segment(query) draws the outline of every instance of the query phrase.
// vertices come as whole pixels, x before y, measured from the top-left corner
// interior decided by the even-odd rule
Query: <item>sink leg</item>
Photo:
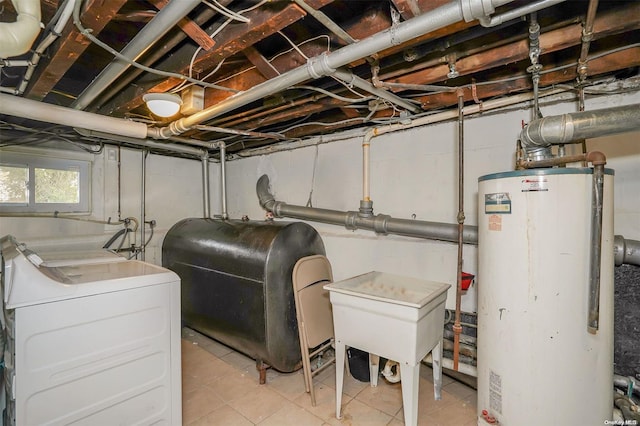
[[[341,420],[341,406],[342,394],[344,378],[345,362],[345,358],[346,346],[340,342],[341,341],[336,340],[335,348],[336,352],[336,366],[335,364],[336,372],[336,418]]]
[[[379,362],[380,356],[369,353],[369,357],[370,379],[370,383],[372,387],[377,387],[378,381],[379,366]]]
[[[433,372],[434,394],[434,400],[441,400],[442,375],[442,367],[441,363],[442,355],[442,339],[440,339],[438,344],[434,348],[432,351],[432,366]]]
[[[419,382],[420,363],[419,362],[414,366],[403,363],[400,364],[401,376],[403,406],[405,425],[409,426],[413,426],[417,425],[418,404]]]

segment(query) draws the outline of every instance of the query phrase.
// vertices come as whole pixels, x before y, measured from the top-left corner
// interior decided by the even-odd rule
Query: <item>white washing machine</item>
[[[179,277],[169,270],[143,262],[131,260],[47,266],[38,255],[24,248],[11,237],[0,239],[2,257],[3,327],[6,332],[4,382],[6,395],[5,424],[30,425],[131,425],[136,424],[181,425],[180,287]]]

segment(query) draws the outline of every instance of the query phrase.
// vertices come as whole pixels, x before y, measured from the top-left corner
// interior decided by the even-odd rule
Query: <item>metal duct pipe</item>
[[[620,235],[615,235],[614,240],[614,257],[615,265],[619,266],[623,264],[628,264],[640,266],[640,241],[626,239]]]
[[[201,160],[202,164],[203,195],[203,216],[205,219],[210,218],[210,201],[209,178],[209,155],[207,151],[203,155]]]
[[[272,212],[275,217],[286,217],[344,226],[349,230],[362,229],[372,230],[380,234],[391,234],[453,242],[458,242],[458,225],[454,224],[403,219],[397,219],[390,216],[381,214],[364,217],[355,211],[341,211],[290,205],[276,200],[269,190],[269,179],[267,175],[262,175],[257,182],[256,189],[260,205],[267,210]],[[463,241],[470,244],[477,244],[477,226],[464,226]]]
[[[16,21],[9,23],[0,23],[0,58],[6,58],[20,55],[29,51],[33,43],[36,39],[40,31],[41,12],[39,0],[12,0],[17,14]]]
[[[100,115],[49,104],[10,95],[0,94],[0,113],[23,118],[69,126],[71,127],[92,130],[122,136],[140,139],[145,139],[147,135],[147,128],[145,124]]]
[[[493,27],[508,21],[519,18],[526,15],[548,7],[566,1],[564,0],[539,0],[539,1],[531,3],[521,7],[490,18],[486,17],[479,18],[480,24],[485,27]]]
[[[332,73],[332,76],[337,78],[348,84],[359,88],[380,98],[385,99],[405,109],[415,113],[421,112],[423,110],[418,106],[398,96],[393,93],[380,88],[378,88],[369,82],[355,75],[349,71],[341,68]]]
[[[520,138],[523,147],[527,152],[557,144],[571,143],[576,140],[585,139],[627,132],[640,129],[640,103],[631,105],[621,106],[598,110],[570,113],[562,115],[541,118],[532,121],[521,131]]]
[[[164,35],[194,8],[201,3],[201,0],[182,0],[178,1],[171,1],[157,13],[154,17],[126,46],[120,53],[125,56],[135,61],[141,56],[160,38]],[[72,104],[72,108],[83,110],[88,106],[108,87],[132,65],[119,60],[113,60],[80,95]],[[74,20],[79,17],[80,1],[74,11]]]
[[[339,68],[393,46],[395,46],[425,34],[462,20],[471,21],[485,16],[495,11],[495,7],[512,2],[512,0],[458,0],[442,6],[429,12],[393,26],[370,37],[330,53],[324,53],[308,60],[306,64],[278,76],[258,85],[247,91],[236,94],[217,104],[190,116],[175,121],[166,127],[149,129],[149,136],[158,139],[166,139],[185,132],[197,125],[272,94],[281,91],[310,79],[316,79],[333,73]]]

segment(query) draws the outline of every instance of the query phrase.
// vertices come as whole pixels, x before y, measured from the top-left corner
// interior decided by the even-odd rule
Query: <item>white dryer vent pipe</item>
[[[17,56],[22,54],[28,52],[40,31],[41,25],[41,13],[39,0],[11,0],[17,13],[17,17],[15,22],[7,23],[0,23],[0,58],[7,58]]]

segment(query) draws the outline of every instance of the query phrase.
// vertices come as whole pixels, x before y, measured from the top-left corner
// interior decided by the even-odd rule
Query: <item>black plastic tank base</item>
[[[163,242],[162,253],[163,266],[176,272],[181,278],[183,324],[231,347],[282,372],[291,372],[301,367],[301,357],[292,285],[292,271],[297,260],[306,256],[325,253],[324,245],[315,228],[301,222],[249,221],[192,218],[180,221],[169,230]]]

